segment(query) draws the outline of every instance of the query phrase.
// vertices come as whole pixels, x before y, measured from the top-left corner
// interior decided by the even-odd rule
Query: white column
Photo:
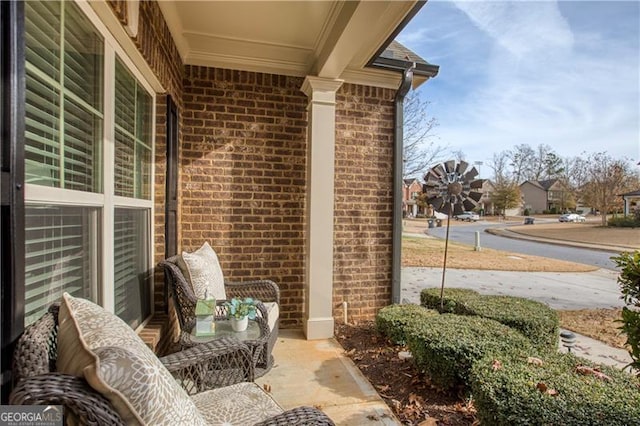
[[[307,189],[307,224],[305,298],[305,308],[304,331],[307,339],[320,339],[332,337],[334,330],[333,307],[333,264],[334,198],[335,138],[335,94],[343,80],[338,80],[307,76],[301,89],[309,98],[308,116]]]

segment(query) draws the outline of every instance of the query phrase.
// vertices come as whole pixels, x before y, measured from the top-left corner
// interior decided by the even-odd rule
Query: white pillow
[[[182,252],[182,257],[186,265],[188,272],[187,280],[191,283],[194,293],[198,299],[205,299],[205,294],[218,300],[226,300],[226,294],[224,286],[224,277],[217,255],[207,241],[199,249],[192,253]]]

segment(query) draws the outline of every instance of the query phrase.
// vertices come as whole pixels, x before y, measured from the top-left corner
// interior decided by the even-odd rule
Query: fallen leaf
[[[411,393],[408,398],[410,404],[412,404],[418,408],[421,408],[423,403],[423,401],[422,397],[419,396],[414,393]]]
[[[390,386],[389,385],[385,385],[381,386],[380,385],[376,385],[376,389],[377,388],[381,391],[383,392],[388,390],[389,388],[390,390]]]
[[[611,380],[611,378],[605,374],[598,370],[590,367],[584,366],[577,366],[575,370],[578,373],[584,375],[592,375],[598,379],[600,380],[609,381]]]
[[[541,392],[545,393],[547,390],[548,389],[546,384],[542,382],[538,382],[540,383],[537,383],[536,388]]]
[[[543,365],[543,361],[539,358],[535,357],[528,357],[527,360],[528,363],[531,364],[538,366],[542,366]]]
[[[271,391],[271,385],[270,385],[266,383],[263,384],[263,389],[268,393],[272,392]]]
[[[548,389],[546,393],[552,396],[557,396],[559,394],[557,390],[553,389]]]
[[[493,372],[501,369],[502,367],[502,363],[498,360],[493,360],[492,365]]]

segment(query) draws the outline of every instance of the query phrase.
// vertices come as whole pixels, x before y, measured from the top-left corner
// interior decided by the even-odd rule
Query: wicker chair
[[[197,299],[190,284],[178,266],[179,254],[161,261],[159,265],[164,267],[166,280],[168,280],[181,330],[180,344],[183,349],[194,345],[188,335],[196,324],[195,309]],[[225,291],[228,298],[240,298],[251,297],[264,303],[273,302],[280,304],[280,293],[277,284],[270,280],[252,280],[254,281],[233,282],[225,281]],[[261,352],[261,358],[256,365],[256,376],[259,377],[266,373],[273,365],[272,351],[277,339],[279,327],[279,318],[270,318],[274,324],[264,348]],[[263,307],[259,307],[262,316],[267,319],[267,313]]]
[[[83,378],[56,372],[58,317],[59,305],[53,305],[43,317],[27,328],[19,340],[14,354],[13,365],[13,377],[15,385],[8,402],[13,405],[64,405],[66,421],[73,419],[77,424],[88,425],[124,425],[123,421],[108,400],[88,385]],[[246,346],[236,340],[222,338],[159,359],[189,394],[193,395],[211,389],[218,388],[245,381],[252,381],[254,372],[250,353]],[[281,413],[254,426],[316,425],[320,426],[335,425],[324,413],[312,407],[301,407]]]

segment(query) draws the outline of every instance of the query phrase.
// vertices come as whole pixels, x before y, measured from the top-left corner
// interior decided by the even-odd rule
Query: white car
[[[479,220],[480,219],[479,215],[473,212],[465,212],[461,214],[454,216],[454,219],[458,220],[469,221],[469,222],[474,221],[474,222]]]
[[[583,216],[575,213],[571,213],[569,214],[564,214],[559,217],[559,221],[562,222],[585,222],[586,218]]]

